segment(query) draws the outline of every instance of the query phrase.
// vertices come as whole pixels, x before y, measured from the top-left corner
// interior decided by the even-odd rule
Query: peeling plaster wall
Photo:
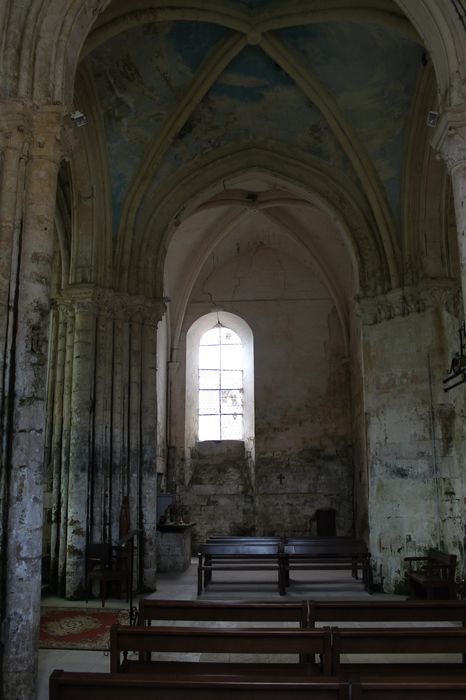
[[[190,519],[197,524],[193,529],[192,540],[193,552],[197,551],[195,546],[211,535],[220,533],[246,535],[255,534],[254,501],[254,491],[243,442],[238,441],[206,441],[197,444],[191,451],[189,465],[180,465],[177,483],[178,492],[189,514]],[[182,486],[184,481],[186,488]]]
[[[157,329],[157,364],[156,368],[157,380],[156,400],[157,404],[157,473],[162,475],[166,473],[167,453],[166,449],[167,441],[167,405],[168,375],[167,371],[168,355],[169,350],[168,345],[168,339],[167,316],[165,315],[160,322]]]
[[[369,417],[367,429],[368,459],[371,469],[369,487],[370,541],[377,576],[387,590],[397,589],[403,576],[402,560],[405,556],[422,555],[431,545],[463,556],[464,466],[461,456],[465,454],[464,402],[462,392],[444,394],[441,381],[455,349],[458,320],[441,309],[394,319],[388,322],[364,327],[364,360],[366,405]]]
[[[218,306],[242,317],[251,327],[254,338],[255,375],[256,457],[253,472],[249,478],[244,457],[231,456],[232,447],[222,443],[214,443],[215,447],[208,448],[207,443],[198,443],[178,466],[183,500],[189,504],[193,519],[197,521],[196,538],[201,539],[210,532],[248,532],[297,535],[309,532],[309,521],[318,507],[336,507],[338,534],[351,534],[353,519],[353,470],[350,431],[349,368],[345,360],[341,331],[333,303],[313,266],[268,245],[264,236],[249,230],[249,239],[237,241],[238,257],[220,262],[215,254],[205,266],[192,293],[184,324],[185,332],[195,319]],[[177,392],[181,403],[184,389],[184,360],[181,360]]]

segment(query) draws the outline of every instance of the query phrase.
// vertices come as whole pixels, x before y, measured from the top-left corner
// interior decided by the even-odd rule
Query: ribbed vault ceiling
[[[368,225],[393,281],[398,274],[403,237],[403,177],[406,164],[406,142],[417,85],[427,59],[421,44],[397,5],[387,0],[376,0],[357,3],[343,0],[274,2],[266,0],[227,2],[138,2],[114,2],[98,21],[83,50],[83,66],[93,79],[103,121],[111,186],[113,234],[117,242],[131,235],[133,248],[150,239],[150,222],[163,186],[205,159],[207,154],[240,144],[280,151],[323,172],[331,172],[347,192],[357,192]],[[293,215],[294,203],[289,201],[274,205],[273,216],[279,214],[289,227],[302,218],[302,212]],[[187,251],[201,234],[208,237],[209,222],[204,211],[205,226],[195,225]],[[222,213],[235,210],[229,192]],[[264,208],[259,215],[270,219],[273,210]],[[318,229],[307,222],[308,237]],[[261,199],[278,193],[262,193]]]

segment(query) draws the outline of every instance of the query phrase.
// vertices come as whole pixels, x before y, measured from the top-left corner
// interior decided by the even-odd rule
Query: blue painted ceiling
[[[385,191],[395,224],[400,223],[400,191],[409,115],[422,65],[423,48],[412,39],[386,26],[346,20],[275,30],[272,34],[297,56],[306,69],[334,99],[342,116],[351,127],[371,160]],[[114,232],[118,230],[122,201],[153,140],[170,119],[207,57],[233,31],[212,23],[179,20],[148,24],[130,29],[110,39],[93,51],[87,60],[95,79],[106,135],[112,191]],[[337,137],[319,109],[284,70],[258,46],[247,45],[232,61],[193,109],[174,138],[164,145],[163,154],[151,179],[147,196],[153,199],[159,184],[185,164],[191,163],[207,151],[238,141],[277,145],[324,163],[358,184],[359,180]],[[266,0],[243,1],[236,4],[252,11],[267,4]]]

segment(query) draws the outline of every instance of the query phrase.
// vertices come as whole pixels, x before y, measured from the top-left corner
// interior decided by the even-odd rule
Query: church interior
[[[4,700],[33,700],[36,686],[40,600],[44,590],[69,601],[86,598],[86,547],[93,542],[114,544],[130,530],[138,533],[133,587],[139,593],[157,590],[162,523],[172,518],[189,529],[192,552],[211,535],[298,537],[314,532],[316,511],[333,509],[337,535],[362,539],[370,551],[374,589],[390,593],[405,593],[403,559],[436,548],[458,556],[457,581],[462,577],[465,532],[466,348],[463,307],[466,294],[466,8],[463,0],[144,0],[4,0],[0,5],[1,44],[0,303],[1,363],[0,586],[2,689]]]

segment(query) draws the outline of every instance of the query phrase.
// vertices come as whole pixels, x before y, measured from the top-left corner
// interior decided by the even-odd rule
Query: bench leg
[[[282,566],[279,566],[278,575],[278,583],[279,595],[285,595],[286,591],[285,589],[284,578],[284,573],[285,573]]]
[[[197,596],[201,595],[202,591],[202,555],[199,555],[198,560],[198,587]]]

